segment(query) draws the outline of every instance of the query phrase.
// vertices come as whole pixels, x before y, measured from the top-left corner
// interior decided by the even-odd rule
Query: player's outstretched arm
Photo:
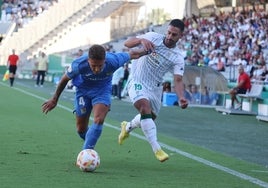
[[[71,79],[65,74],[64,74],[60,81],[54,94],[53,97],[44,103],[42,105],[42,109],[43,113],[47,114],[50,111],[56,107],[58,100],[62,92],[66,86],[68,82]]]
[[[153,52],[154,51],[154,47],[155,47],[153,43],[149,40],[142,38],[130,37],[132,38],[127,39],[124,43],[125,46],[129,48],[137,47],[138,46],[142,45],[142,47],[143,47],[145,51],[149,52]]]
[[[142,48],[138,48],[140,49],[131,49],[129,50],[130,58],[132,59],[136,59],[144,55],[147,55],[149,53],[147,51]]]

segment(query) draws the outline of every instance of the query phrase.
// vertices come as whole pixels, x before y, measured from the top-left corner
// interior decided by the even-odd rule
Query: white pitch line
[[[266,173],[268,173],[268,171],[258,170],[250,170],[253,172]]]
[[[260,186],[266,188],[268,188],[268,183],[258,179],[250,176],[231,169],[226,167],[207,160],[197,156],[191,154],[176,148],[160,142],[160,145],[164,148],[188,158],[199,162],[206,165],[214,168],[232,175],[237,177],[248,181],[252,183]],[[34,97],[43,101],[47,100],[47,99],[31,93],[21,89],[14,87],[13,86],[14,89],[19,91],[27,95]],[[142,140],[146,140],[146,138],[145,137],[133,132],[130,134]],[[58,104],[57,106],[61,108],[70,112],[74,111],[73,110],[65,106]],[[117,130],[121,130],[119,128],[110,124],[106,123],[103,124],[106,126]],[[7,85],[0,82],[1,85],[6,86],[8,86]]]

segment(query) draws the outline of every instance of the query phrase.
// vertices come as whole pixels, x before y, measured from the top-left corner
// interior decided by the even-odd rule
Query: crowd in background
[[[224,72],[227,68],[230,69],[236,67],[240,64],[242,64],[252,80],[268,81],[267,71],[268,55],[268,17],[267,12],[262,9],[257,9],[246,10],[229,12],[222,12],[218,15],[214,15],[208,18],[198,17],[194,15],[190,18],[183,18],[187,29],[186,29],[184,37],[179,44],[179,47],[183,52],[185,56],[186,65],[201,66],[209,66],[218,71]]]
[[[227,71],[237,73],[236,69],[241,63],[244,67],[245,71],[249,74],[252,81],[261,81],[268,82],[268,72],[267,68],[268,60],[268,15],[266,11],[262,9],[253,7],[252,9],[244,9],[241,11],[235,10],[232,12],[221,12],[218,14],[214,14],[209,17],[199,17],[195,15],[191,17],[183,18],[186,27],[183,38],[180,41],[178,45],[184,55],[185,59],[186,65],[197,66],[208,66],[218,71],[223,73]],[[19,19],[28,19],[41,13],[49,7],[54,1],[52,0],[28,0],[24,1],[12,0],[5,0],[2,6],[2,14],[1,19],[13,19],[21,26]],[[191,91],[196,87],[193,83],[185,87],[191,96]],[[115,52],[113,45],[107,44],[105,47],[107,51]],[[204,88],[204,92],[200,91],[196,98],[200,98],[201,93],[207,93],[208,88]],[[228,75],[230,81],[236,81],[237,75],[232,78]],[[213,100],[204,98],[202,103],[209,103],[204,101],[211,101]]]
[[[268,64],[268,15],[266,11],[262,9],[254,9],[229,12],[220,12],[220,14],[215,14],[210,17],[198,17],[194,15],[190,18],[184,18],[184,22],[186,26],[184,36],[181,40],[178,45],[184,55],[186,65],[195,66],[208,66],[220,72],[230,81],[236,82],[238,75],[237,67],[242,64],[245,70],[245,71],[250,77],[252,82],[259,81],[266,83],[268,82],[268,72],[267,68]],[[210,92],[206,85],[200,91],[194,83],[191,83],[185,87],[185,96],[188,100],[190,104],[202,104],[215,105],[220,96],[215,92]],[[224,74],[226,72],[231,74]]]
[[[2,5],[1,8],[1,22],[15,22],[18,28],[21,27],[26,24],[34,17],[41,14],[44,10],[46,10],[55,2],[57,2],[57,0],[4,0]]]
[[[267,69],[268,63],[268,16],[266,11],[262,9],[253,9],[247,10],[228,12],[220,12],[220,14],[215,14],[209,17],[200,17],[193,15],[192,17],[183,19],[186,26],[184,36],[178,44],[185,58],[186,65],[195,66],[208,66],[222,73],[231,81],[236,81],[238,74],[237,67],[242,64],[247,74],[249,74],[252,81],[261,81],[268,82],[268,73]],[[192,104],[199,104],[216,105],[219,98],[219,95],[215,92],[211,92],[207,86],[199,90],[197,86],[193,82],[185,87],[185,94],[191,105]],[[226,72],[233,72],[234,74],[231,79],[230,74],[224,74]],[[167,89],[164,87],[163,92],[169,92],[173,89]],[[168,83],[164,82],[164,86]]]

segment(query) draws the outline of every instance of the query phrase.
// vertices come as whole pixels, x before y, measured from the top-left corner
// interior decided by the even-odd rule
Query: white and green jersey
[[[141,84],[148,89],[152,89],[162,84],[164,75],[168,72],[179,75],[183,75],[184,71],[184,67],[185,65],[183,56],[180,51],[180,49],[176,46],[173,48],[169,48],[165,46],[163,42],[164,38],[164,35],[152,32],[149,32],[145,34],[137,37],[140,38],[144,38],[148,40],[152,41],[155,46],[155,51],[147,55],[143,56],[136,60],[133,60],[131,71],[132,79]]]
[[[153,42],[155,46],[155,51],[147,55],[143,56],[138,59],[132,61],[131,73],[128,88],[129,97],[133,103],[141,99],[145,99],[149,100],[153,111],[156,116],[159,112],[161,107],[162,85],[164,75],[168,72],[178,75],[183,75],[185,66],[184,59],[178,47],[172,48],[168,48],[163,44],[164,36],[153,32],[150,32],[138,37],[144,38],[149,40]]]

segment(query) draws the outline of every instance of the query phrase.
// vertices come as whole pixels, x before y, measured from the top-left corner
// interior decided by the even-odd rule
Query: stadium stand
[[[33,19],[24,27],[18,29],[18,32],[14,32],[8,41],[8,45],[6,42],[0,46],[0,64],[4,64],[4,62],[10,52],[9,52],[15,45],[17,53],[27,53],[29,57],[38,53],[38,51],[42,50],[49,54],[54,53],[49,50],[52,45],[56,43],[61,39],[68,33],[85,21],[85,20],[90,21],[98,14],[100,18],[101,17],[105,16],[105,12],[111,15],[111,11],[115,10],[120,11],[115,14],[120,14],[120,19],[117,15],[112,19],[117,19],[120,21],[110,21],[112,22],[119,23],[122,27],[127,23],[132,26],[132,27],[128,26],[129,30],[133,29],[134,24],[135,20],[127,22],[128,18],[123,18],[126,16],[131,18],[131,12],[135,12],[137,8],[138,8],[142,5],[136,2],[132,3],[130,2],[119,3],[115,1],[97,0],[92,1],[84,0],[77,1],[72,1],[68,2],[64,1],[59,1],[52,6],[41,14]],[[108,23],[111,25],[107,25],[107,28],[118,29],[118,25],[113,25],[112,23]],[[112,39],[110,37],[107,42]],[[130,8],[134,5],[135,8]],[[127,28],[124,28],[125,33]],[[117,32],[117,36],[120,34]]]
[[[234,12],[225,12],[205,18],[195,16],[184,18],[187,28],[182,43],[186,45],[179,46],[185,55],[186,64],[199,68],[210,64],[203,59],[206,52],[210,61],[215,60],[214,64],[211,62],[211,68],[215,68],[216,54],[224,54],[225,71],[221,72],[217,72],[225,77],[228,82],[225,88],[213,88],[213,84],[210,83],[214,81],[214,77],[206,78],[205,83],[209,83],[215,91],[220,95],[220,99],[217,105],[224,105],[229,100],[226,94],[228,90],[236,80],[237,75],[237,63],[244,63],[243,59],[237,58],[241,52],[252,57],[261,57],[260,59],[256,58],[255,64],[262,62],[267,66],[268,58],[268,37],[265,38],[265,31],[268,29],[257,20],[266,20],[267,13],[262,10],[253,11],[249,10],[244,12],[239,9],[235,9]],[[84,24],[96,20],[105,20],[106,16],[113,17],[119,17],[122,21],[122,16],[127,8],[133,6],[140,7],[139,3],[130,5],[130,2],[114,2],[98,0],[91,1],[85,0],[73,1],[67,5],[64,1],[59,1],[47,10],[27,24],[27,27],[19,29],[9,40],[11,47],[17,41],[16,45],[22,49],[21,52],[33,54],[39,51],[39,49],[49,49],[55,43],[61,39],[69,32],[80,24]],[[136,20],[128,25],[124,22],[120,22],[117,20],[112,20],[109,26],[111,26],[111,40],[104,44],[110,44],[117,51],[124,50],[122,43],[126,37],[147,31],[148,28],[144,27],[139,30],[133,28],[136,22]],[[249,102],[251,107],[248,109],[256,114],[261,114],[260,110],[265,112],[268,102],[266,99],[268,91],[264,85],[261,95],[262,100],[252,100],[246,96],[245,103]],[[58,62],[62,62],[62,57],[71,51],[67,52],[60,52],[57,58],[52,57],[51,64],[51,68],[49,80],[53,81],[55,77],[61,74],[65,66]],[[40,28],[40,36],[38,31],[29,38],[26,34],[33,30],[41,21],[44,28]],[[230,56],[228,48],[233,41],[236,44],[235,53]],[[248,30],[244,28],[250,28],[252,35],[252,41],[244,40]],[[166,25],[161,26],[154,26],[154,31],[162,33]],[[0,56],[4,48],[2,44],[0,47]],[[257,27],[257,23],[261,25],[262,31]],[[79,46],[79,48],[87,49],[88,45],[83,47]],[[195,78],[190,78],[191,82],[195,82]],[[237,28],[236,32],[229,28]],[[10,46],[5,46],[5,49],[10,49]],[[199,48],[199,52],[194,50]],[[117,36],[123,36],[121,39]],[[207,37],[210,35],[215,37]],[[73,49],[77,51],[77,47]],[[244,56],[248,60],[248,56]],[[61,10],[64,6],[64,11]],[[23,38],[23,41],[19,40]]]

